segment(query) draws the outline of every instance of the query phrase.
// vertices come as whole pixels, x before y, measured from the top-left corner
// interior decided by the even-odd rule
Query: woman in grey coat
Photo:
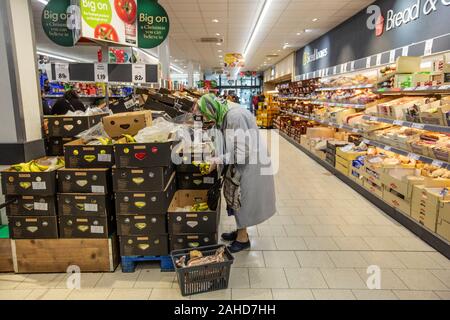
[[[250,240],[246,228],[260,224],[273,216],[276,212],[276,203],[274,181],[272,166],[265,144],[261,139],[254,115],[238,105],[219,100],[212,93],[202,97],[198,103],[198,109],[207,120],[215,122],[217,128],[221,130],[224,148],[224,154],[211,162],[211,172],[215,169],[217,164],[224,164],[228,168],[225,174],[224,192],[227,203],[227,210],[230,215],[234,215],[237,226],[237,231],[226,233],[222,235],[223,240],[233,242],[229,248],[231,252],[235,253],[250,248]]]

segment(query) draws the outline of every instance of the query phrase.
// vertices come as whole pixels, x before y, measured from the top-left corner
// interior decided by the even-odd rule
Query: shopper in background
[[[273,216],[276,212],[274,179],[273,175],[262,175],[262,169],[270,165],[262,165],[259,155],[253,163],[251,155],[267,154],[265,145],[261,141],[255,118],[248,110],[238,105],[217,99],[212,95],[205,95],[199,101],[196,109],[200,111],[206,120],[214,121],[217,128],[221,130],[223,138],[224,153],[221,157],[211,160],[211,172],[219,165],[224,164],[227,168],[225,173],[224,190],[228,214],[235,217],[238,230],[221,235],[223,240],[233,242],[229,248],[232,253],[235,253],[250,248],[251,244],[248,234],[247,228],[260,224]],[[237,137],[245,133],[255,137],[257,141],[251,142],[247,139],[237,139]],[[244,163],[237,163],[244,158]]]
[[[53,107],[52,108],[52,114],[55,115],[64,115],[68,113],[70,111],[74,112],[77,111],[86,111],[86,108],[80,99],[76,91],[71,89],[71,90],[66,91],[63,97],[57,100]]]
[[[45,96],[44,90],[41,90],[41,95],[43,111],[43,115],[52,115],[52,111],[50,106]]]

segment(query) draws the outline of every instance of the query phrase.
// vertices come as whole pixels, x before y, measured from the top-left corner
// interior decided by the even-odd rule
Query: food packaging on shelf
[[[403,56],[401,56],[397,58],[396,63],[396,72],[399,74],[406,74],[410,73],[419,72],[422,59],[421,57]]]
[[[383,172],[381,176],[382,183],[388,191],[392,190],[401,195],[402,195],[405,200],[410,200],[412,196],[413,185],[423,184],[425,181],[425,177],[417,175],[417,170],[413,168],[397,168],[395,169],[388,169]]]
[[[15,200],[14,202],[6,207],[6,212],[7,216],[56,216],[56,198],[53,196],[6,196],[6,201]]]
[[[113,144],[105,144],[99,143],[98,145],[90,144],[92,145],[86,144],[82,139],[78,139],[65,145],[64,146],[64,151],[66,168],[111,168],[115,162]],[[106,142],[106,137],[104,141]]]
[[[195,211],[193,210],[181,211],[177,208],[191,207],[197,203],[206,203],[208,190],[181,190],[176,192],[168,211],[168,224],[169,234],[186,234],[217,233],[220,217],[220,203],[218,206],[217,210],[213,211],[209,209],[205,211]]]
[[[383,188],[380,186],[364,177],[363,180],[363,187],[365,188],[373,194],[377,196],[378,198],[382,199],[383,197]]]
[[[58,209],[59,216],[75,216],[73,217],[82,216],[107,216],[113,214],[113,206],[112,208],[113,199],[112,195],[94,194],[58,194]]]
[[[89,215],[81,216],[83,215],[78,216],[59,216],[59,223],[60,237],[62,238],[97,239],[107,238],[116,231],[115,215],[105,216],[93,216]]]
[[[105,130],[110,137],[114,138],[118,138],[125,134],[130,135],[135,135],[144,128],[152,125],[152,115],[150,111],[146,110],[147,111],[142,111],[123,113],[116,114],[109,116],[103,118],[103,125]]]
[[[440,204],[438,214],[436,232],[441,236],[448,241],[450,241],[450,201],[440,201]]]
[[[333,138],[335,130],[333,128],[323,127],[319,127],[315,128],[307,128],[306,132],[306,136],[310,139],[315,138]]]
[[[398,193],[391,189],[389,190],[386,188],[383,193],[383,200],[390,205],[395,208],[402,213],[409,216],[411,215],[411,202],[407,201],[404,197],[404,196]]]
[[[84,193],[107,194],[111,192],[111,169],[106,168],[92,169],[73,169],[66,168],[58,170],[58,189],[59,193]]]
[[[100,113],[102,114],[84,115],[72,115],[50,116],[44,116],[44,120],[48,121],[48,135],[51,137],[73,137],[87,130],[102,121],[102,118],[108,116],[108,113]]]
[[[9,225],[10,237],[13,239],[54,239],[58,238],[58,220],[57,216],[11,216],[7,218],[9,221]]]
[[[413,219],[414,219],[427,228],[436,233],[436,227],[439,209],[442,201],[450,201],[450,195],[443,193],[444,187],[436,188],[438,187],[432,188],[421,185],[414,186],[412,202],[411,215]]]
[[[120,248],[121,256],[167,256],[169,252],[168,234],[158,235],[151,234],[144,236],[120,236]]]
[[[170,166],[168,167],[136,168],[129,168],[125,169],[121,168],[113,168],[113,184],[114,192],[148,192],[165,190],[166,187],[171,180],[174,172],[174,166]]]
[[[125,215],[165,215],[175,193],[176,189],[175,173],[174,172],[171,179],[167,184],[164,190],[160,191],[146,192],[141,191],[139,192],[117,192],[115,197],[116,213],[118,216]]]
[[[449,118],[448,116],[450,112],[450,104],[443,104],[442,100],[431,103],[429,106],[431,107],[419,113],[419,117],[421,122],[427,124],[446,126],[450,125],[449,124]]]
[[[117,230],[119,236],[131,236],[129,235],[138,236],[154,235],[163,234],[167,234],[167,220],[165,215],[127,215],[117,216]]]

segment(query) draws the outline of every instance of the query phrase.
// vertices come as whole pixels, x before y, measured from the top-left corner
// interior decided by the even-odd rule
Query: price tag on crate
[[[395,120],[394,119],[393,124],[399,126],[403,126],[404,125],[404,121],[399,120]]]
[[[70,80],[69,68],[69,64],[67,63],[56,63],[55,66],[55,79],[56,81],[65,82],[69,82]]]
[[[424,124],[417,123],[413,123],[412,126],[412,128],[416,129],[423,130],[425,126]]]
[[[409,158],[413,160],[417,160],[416,161],[420,160],[420,156],[414,153],[409,153],[408,155],[408,159]]]
[[[146,66],[142,64],[133,64],[132,67],[132,77],[133,83],[141,83],[141,84],[146,82]]]
[[[108,64],[106,63],[95,63],[95,81],[101,83],[106,83],[109,81],[108,72]]]
[[[446,166],[443,161],[436,160],[435,159],[432,163],[433,166],[440,167],[444,167]]]
[[[433,45],[434,41],[434,39],[430,39],[425,42],[424,56],[428,56],[432,54]]]

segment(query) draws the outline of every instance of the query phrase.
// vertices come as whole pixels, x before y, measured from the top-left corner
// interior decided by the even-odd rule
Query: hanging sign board
[[[79,32],[79,24],[77,23],[79,16],[79,7],[75,5],[72,6],[70,0],[50,0],[42,11],[41,22],[44,32],[51,41],[58,45],[66,47],[73,47],[77,40],[77,35]]]
[[[109,81],[108,76],[108,64],[106,63],[96,63],[95,66],[95,80],[96,82],[105,83]]]
[[[55,66],[55,80],[58,81],[62,82],[66,82],[70,81],[69,66],[69,64],[65,63],[56,63]]]
[[[168,15],[164,8],[155,0],[138,0],[137,30],[138,36],[138,44],[140,48],[150,49],[159,46],[168,36],[170,27],[170,23]]]
[[[132,67],[132,79],[133,83],[137,83],[139,84],[146,83],[146,66],[142,64],[133,64]]]

